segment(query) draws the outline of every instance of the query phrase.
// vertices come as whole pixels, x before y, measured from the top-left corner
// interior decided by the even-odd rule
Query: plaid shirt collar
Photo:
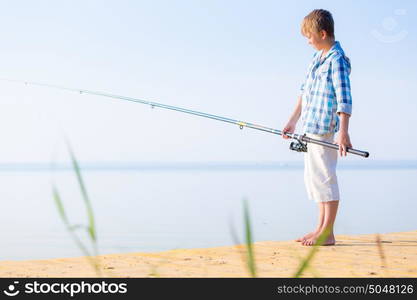
[[[323,50],[320,50],[318,53],[317,63],[318,62],[322,63],[328,58],[335,52],[340,52],[343,56],[344,54],[344,52],[340,45],[341,44],[337,41],[335,41],[331,48],[329,50],[326,54],[324,58],[321,58],[321,56],[323,52]]]

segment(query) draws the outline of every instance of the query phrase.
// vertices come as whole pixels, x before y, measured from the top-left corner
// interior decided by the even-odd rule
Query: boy
[[[309,199],[317,202],[319,210],[318,224],[315,230],[296,240],[306,246],[316,245],[319,235],[328,229],[329,235],[323,245],[335,245],[333,229],[339,202],[339,191],[336,173],[336,168],[338,153],[342,156],[346,156],[346,148],[352,146],[348,132],[349,120],[352,110],[352,103],[349,78],[350,70],[350,61],[344,54],[339,42],[335,41],[334,30],[334,23],[331,13],[325,10],[319,9],[313,11],[304,18],[301,27],[301,31],[311,45],[317,50],[309,67],[305,81],[301,87],[301,93],[298,99],[295,109],[288,122],[282,131],[293,133],[300,115],[302,119],[302,131],[309,137],[334,143],[339,145],[338,151],[309,142],[307,151],[304,156],[304,180]],[[337,138],[334,141],[334,134],[339,131]],[[283,138],[288,139],[289,137],[283,134]]]

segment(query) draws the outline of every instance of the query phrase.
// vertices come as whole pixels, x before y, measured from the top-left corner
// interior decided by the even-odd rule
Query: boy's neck
[[[335,39],[332,39],[330,40],[326,43],[325,44],[322,49],[322,53],[321,57],[324,58],[327,53],[333,46],[335,43]]]

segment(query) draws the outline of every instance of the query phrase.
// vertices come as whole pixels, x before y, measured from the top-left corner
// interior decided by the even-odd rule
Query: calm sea
[[[82,164],[82,173],[95,214],[100,254],[161,251],[170,249],[210,247],[234,244],[231,233],[232,225],[243,242],[242,199],[248,200],[255,241],[293,239],[314,228],[317,216],[316,204],[307,198],[304,186],[302,162],[264,162],[240,163],[133,163]],[[87,224],[87,215],[75,174],[69,165],[56,165],[53,171],[45,164],[1,164],[0,169],[0,191],[2,207],[0,214],[1,237],[0,260],[44,259],[49,258],[82,256],[82,254],[71,239],[59,215],[52,196],[52,183],[58,188],[71,224]],[[417,161],[372,161],[372,163],[338,163],[338,176],[341,198],[335,229],[335,234],[364,234],[417,230],[417,197],[414,189],[417,182]],[[89,245],[86,235],[80,231],[80,237]]]

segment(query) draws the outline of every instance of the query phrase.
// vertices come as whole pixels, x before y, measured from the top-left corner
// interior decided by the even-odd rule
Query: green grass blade
[[[72,225],[68,228],[72,231],[74,231],[78,229],[85,229],[88,227],[82,224],[75,224],[77,225]]]
[[[239,249],[241,244],[240,240],[239,242],[238,234],[237,234],[234,226],[232,220],[229,220],[229,228],[231,235],[233,241],[235,245],[238,249],[239,253],[241,254],[241,258],[243,263],[246,264],[246,256],[244,252]]]
[[[229,224],[229,228],[231,236],[233,241],[236,245],[240,245],[241,243],[238,237],[238,235],[236,231],[234,225],[233,227],[233,223],[230,219]]]
[[[97,237],[96,234],[96,229],[93,211],[91,202],[89,199],[85,185],[81,173],[79,165],[76,159],[69,142],[66,139],[68,150],[70,154],[74,170],[75,170],[77,178],[82,194],[86,206],[88,218],[88,227],[87,231],[93,241],[96,242]]]
[[[96,256],[98,255],[97,242],[96,230],[93,211],[91,203],[88,197],[87,191],[84,182],[82,178],[80,169],[77,161],[69,143],[67,139],[66,140],[68,148],[71,158],[73,166],[75,172],[77,177],[78,183],[80,187],[83,199],[87,209],[88,219],[88,226],[80,224],[71,225],[69,221],[65,212],[64,206],[58,191],[58,190],[53,183],[53,197],[55,202],[58,209],[59,214],[71,236],[74,241],[89,262],[94,268],[96,272],[101,277],[101,273],[99,261]],[[91,240],[93,245],[94,257],[90,254],[87,247],[85,247],[81,240],[75,233],[76,230],[81,228],[86,229],[88,235]]]
[[[53,196],[59,212],[59,214],[65,225],[67,229],[70,233],[73,239],[76,243],[85,256],[90,256],[90,254],[87,249],[81,242],[79,238],[73,233],[74,230],[86,226],[80,225],[73,225],[71,226],[65,212],[64,206],[60,196],[58,190],[54,185],[53,187]]]
[[[244,200],[243,203],[244,211],[245,233],[245,239],[247,251],[247,264],[252,277],[257,277],[254,253],[253,244],[253,240],[251,228],[250,218],[249,213],[248,204],[246,200]]]
[[[292,277],[299,278],[302,274],[309,266],[311,262],[311,261],[321,245],[326,241],[330,233],[330,229],[326,228],[323,232],[318,238],[315,245],[313,245],[311,250],[309,252],[305,259],[303,260],[302,261],[298,269]]]
[[[56,205],[60,216],[63,221],[68,228],[69,225],[69,221],[66,215],[64,207],[62,202],[58,191],[54,184],[53,186],[53,195],[54,201]]]

